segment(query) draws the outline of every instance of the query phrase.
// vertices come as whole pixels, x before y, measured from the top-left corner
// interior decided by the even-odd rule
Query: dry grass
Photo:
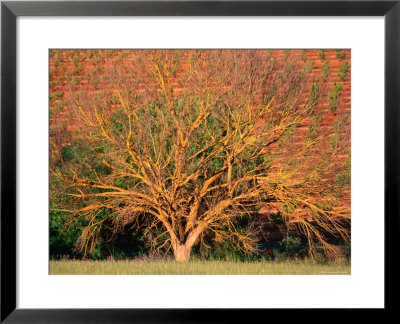
[[[351,267],[350,262],[342,261],[325,264],[315,264],[307,260],[301,261],[297,264],[293,262],[243,262],[221,261],[193,261],[185,263],[172,261],[132,262],[128,261],[72,261],[63,260],[61,261],[50,261],[50,274],[53,275],[347,275],[351,274]]]

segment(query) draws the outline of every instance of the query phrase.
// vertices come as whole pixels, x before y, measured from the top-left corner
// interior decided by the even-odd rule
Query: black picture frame
[[[17,132],[16,117],[16,19],[20,16],[384,16],[385,22],[385,186],[385,310],[392,310],[396,307],[395,290],[399,283],[397,270],[393,265],[398,255],[395,241],[399,236],[400,221],[399,214],[400,208],[399,181],[400,143],[399,139],[400,117],[400,0],[387,1],[275,1],[268,1],[86,1],[2,1],[1,6],[1,243],[1,322],[8,323],[139,323],[159,322],[161,323],[236,322],[245,316],[249,319],[243,322],[252,322],[251,318],[269,317],[275,311],[264,309],[102,309],[16,309],[17,294],[16,289],[16,192],[17,188],[16,181],[16,136]]]

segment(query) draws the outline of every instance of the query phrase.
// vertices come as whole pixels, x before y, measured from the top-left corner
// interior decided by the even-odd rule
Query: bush
[[[51,259],[57,259],[64,255],[71,255],[80,257],[80,254],[76,255],[73,251],[73,247],[75,242],[80,235],[81,234],[81,230],[79,222],[75,223],[68,227],[64,226],[67,219],[67,213],[58,211],[51,211],[49,217],[49,226],[50,238],[49,242],[50,248],[50,255]]]
[[[308,255],[308,250],[306,244],[298,237],[289,237],[288,241],[285,242],[285,252],[287,257],[293,257],[297,254],[300,257],[304,257]]]
[[[345,81],[347,78],[347,73],[349,69],[350,66],[349,66],[348,62],[344,61],[341,63],[341,67],[338,71],[338,72],[337,76],[343,81]]]
[[[329,75],[329,61],[325,61],[322,66],[321,70],[321,74],[320,74],[323,79],[326,79]]]
[[[341,83],[336,83],[335,81],[334,85],[334,89],[331,91],[329,93],[330,102],[329,103],[329,109],[330,109],[332,113],[336,113],[339,109],[339,98],[341,93],[343,89],[343,84]]]
[[[336,57],[339,59],[344,59],[346,57],[346,53],[342,50],[336,50]]]
[[[64,96],[64,92],[62,91],[58,91],[54,93],[49,95],[49,100],[51,101],[55,101],[63,98]]]
[[[306,50],[301,50],[301,59],[304,61],[308,60],[307,59],[307,54]]]
[[[73,70],[74,75],[75,74],[79,74],[82,73],[85,67],[84,65],[77,65],[79,66],[75,66]]]

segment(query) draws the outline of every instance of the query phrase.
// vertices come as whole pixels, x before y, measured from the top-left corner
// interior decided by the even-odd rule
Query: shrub
[[[325,61],[322,66],[321,71],[321,75],[320,73],[321,78],[326,79],[329,75],[329,68],[330,70],[329,62],[327,61]]]
[[[342,167],[342,170],[337,173],[335,181],[336,185],[340,187],[350,183],[351,175],[351,161],[349,158]]]
[[[312,70],[314,67],[315,62],[313,61],[309,61],[307,62],[303,65],[303,69],[301,73],[301,78],[305,78]]]
[[[50,255],[52,259],[56,258],[60,258],[64,254],[73,254],[73,247],[76,240],[81,235],[81,231],[79,221],[77,223],[73,223],[69,228],[64,225],[68,217],[67,213],[63,212],[55,211],[50,211],[49,220],[49,225],[50,239],[49,243],[50,247]]]
[[[336,50],[336,57],[339,59],[344,59],[346,57],[346,53],[342,50]]]
[[[303,61],[306,61],[307,59],[307,54],[306,50],[301,50],[301,52],[300,56]]]
[[[116,51],[117,50],[107,50],[106,52],[106,56],[109,57],[113,55]]]
[[[335,81],[334,85],[334,89],[333,90],[329,92],[329,97],[330,101],[329,104],[329,108],[332,113],[336,113],[339,109],[339,101],[340,95],[343,89],[343,84],[341,83],[336,83]]]
[[[65,80],[66,79],[65,76],[59,76],[57,79],[57,80],[59,83],[63,83]]]
[[[78,85],[81,81],[82,78],[80,77],[74,77],[72,81],[72,82],[74,85]]]
[[[314,109],[317,103],[318,97],[319,99],[320,89],[320,84],[318,83],[312,83],[310,87],[310,92],[308,101],[309,109]]]
[[[345,81],[347,78],[347,73],[349,69],[350,66],[349,66],[348,62],[344,61],[341,63],[341,67],[338,71],[338,74],[337,74],[339,78],[343,81]]]
[[[66,104],[66,102],[65,100],[61,100],[61,101],[56,102],[51,108],[49,112],[50,116],[51,119],[55,113],[56,114],[63,110]]]
[[[73,72],[74,74],[78,74],[82,73],[82,70],[83,72],[85,66],[83,65],[79,65],[74,67]]]
[[[54,62],[55,66],[57,66],[61,63],[63,62],[63,57],[61,55],[57,55],[59,56],[55,57]]]
[[[50,81],[49,86],[50,86],[50,90],[51,89],[55,88],[58,84],[58,81]]]
[[[93,60],[95,64],[96,65],[101,63],[105,63],[103,62],[105,61],[103,56],[100,54],[98,55],[96,55]]]
[[[90,58],[92,58],[94,54],[94,51],[93,50],[89,50],[87,53],[87,57]]]
[[[307,247],[305,243],[298,237],[289,237],[288,241],[281,243],[285,245],[285,251],[286,257],[294,257],[296,254],[300,257],[304,257],[308,255]]]
[[[313,116],[312,121],[309,126],[307,131],[307,135],[310,140],[315,140],[318,134],[318,132],[322,119],[322,117],[318,116]]]
[[[51,101],[55,101],[59,99],[63,98],[64,94],[64,92],[62,91],[58,91],[54,93],[49,95],[50,102]]]
[[[285,59],[287,59],[290,55],[290,50],[286,49],[284,49],[283,52],[285,55]]]

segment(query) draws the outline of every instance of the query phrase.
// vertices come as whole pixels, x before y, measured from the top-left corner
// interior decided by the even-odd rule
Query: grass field
[[[301,261],[297,264],[293,262],[241,262],[219,261],[193,261],[185,263],[170,261],[137,262],[123,261],[71,261],[64,260],[60,261],[50,261],[50,274],[53,275],[349,275],[351,272],[350,262],[344,261],[326,264],[315,264],[307,260]]]

